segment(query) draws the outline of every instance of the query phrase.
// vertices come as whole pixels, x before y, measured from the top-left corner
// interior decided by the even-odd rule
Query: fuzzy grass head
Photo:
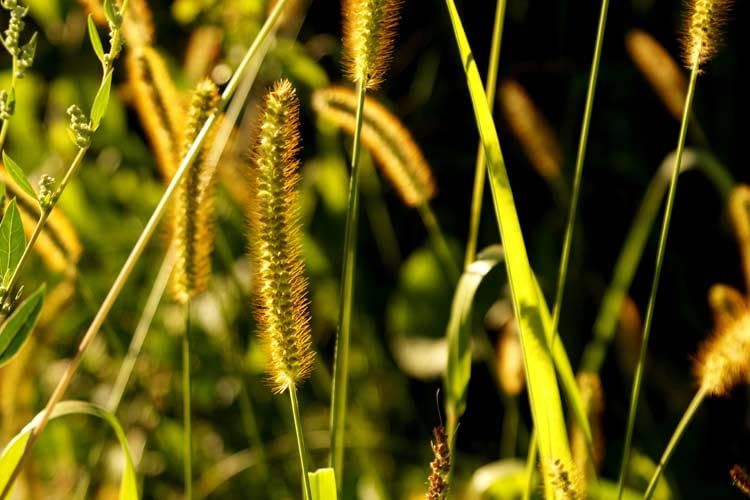
[[[436,188],[431,169],[421,150],[408,130],[397,117],[375,99],[367,96],[365,103],[361,140],[374,156],[376,162],[406,205],[417,207],[431,199],[435,194]],[[357,98],[356,93],[348,88],[340,86],[332,86],[325,89],[316,91],[313,96],[313,107],[321,116],[342,128],[349,134],[354,134]]]
[[[691,68],[695,65],[703,65],[715,54],[721,43],[722,30],[732,3],[732,0],[689,0],[683,37],[683,58],[687,67]]]
[[[252,157],[252,185],[254,204],[250,211],[250,246],[255,276],[255,313],[260,332],[269,352],[269,379],[274,392],[280,393],[303,382],[310,374],[314,359],[312,347],[307,289],[301,243],[297,185],[300,179],[297,155],[299,148],[299,106],[295,89],[288,80],[280,80],[266,94],[259,117],[258,135]]]
[[[361,83],[368,89],[375,89],[383,82],[386,71],[392,58],[393,49],[402,1],[398,0],[343,0],[344,36],[344,51],[345,69],[348,77],[355,83]]]
[[[746,497],[750,497],[750,476],[744,468],[739,465],[734,465],[730,470],[730,477],[731,477],[733,486],[743,493]]]
[[[209,170],[205,158],[205,152],[201,151],[182,179],[175,194],[175,199],[172,234],[178,257],[172,277],[172,291],[177,302],[186,303],[194,296],[206,289],[211,271],[210,257],[213,246],[214,235],[213,204],[213,172]],[[214,83],[207,79],[198,84],[192,98],[185,135],[184,152],[186,152],[211,114],[215,112],[219,101],[219,91]]]
[[[451,465],[451,459],[446,430],[441,424],[433,429],[434,440],[431,442],[431,446],[433,454],[433,460],[430,464],[431,472],[428,479],[428,491],[426,495],[427,500],[444,500],[448,498],[449,485],[448,481]]]
[[[737,319],[724,325],[718,325],[710,338],[703,343],[699,350],[694,363],[694,372],[699,385],[711,396],[722,396],[727,394],[736,386],[750,380],[750,324],[750,311],[744,310]]]

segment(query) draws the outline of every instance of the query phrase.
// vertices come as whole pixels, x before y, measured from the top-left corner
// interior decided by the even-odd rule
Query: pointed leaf
[[[93,130],[97,130],[106,110],[109,102],[113,71],[110,70],[107,74],[100,87],[94,100],[90,116]]]
[[[38,201],[37,195],[27,178],[25,173],[18,164],[3,151],[2,154],[3,163],[11,178],[17,186],[34,199]]]
[[[95,53],[102,64],[104,63],[105,57],[104,49],[95,23],[92,16],[90,14],[88,17],[88,31],[90,40]]]
[[[43,305],[46,288],[44,284],[20,305],[19,305],[0,327],[0,367],[11,360],[20,349],[29,337],[37,321]]]
[[[335,479],[334,468],[321,468],[314,472],[308,472],[312,495],[312,500],[337,500],[336,480]]]
[[[105,16],[109,23],[116,25],[118,17],[112,0],[104,0],[104,6],[103,4]]]
[[[3,277],[4,284],[15,269],[23,253],[25,244],[25,236],[23,230],[21,218],[14,198],[8,206],[5,214],[0,224],[0,273]]]

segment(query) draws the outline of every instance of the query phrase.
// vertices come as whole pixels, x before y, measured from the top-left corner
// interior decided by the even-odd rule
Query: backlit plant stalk
[[[728,0],[690,0],[683,46],[683,58],[686,65],[691,71],[683,111],[674,164],[669,191],[663,217],[652,284],[644,323],[641,349],[632,388],[626,432],[618,483],[618,500],[622,497],[626,472],[628,467],[634,427],[640,393],[646,354],[664,256],[681,164],[684,147],[698,75],[702,67],[716,51],[719,44],[720,33],[727,11],[732,3]]]
[[[253,205],[250,210],[250,246],[256,287],[255,314],[261,338],[266,346],[269,359],[268,370],[270,386],[275,393],[289,392],[298,447],[305,499],[312,500],[308,476],[307,455],[301,424],[297,394],[297,389],[309,376],[313,368],[314,356],[312,345],[306,280],[302,254],[297,186],[300,179],[297,155],[299,148],[299,106],[295,90],[289,81],[281,80],[266,94],[259,121],[259,132],[253,155],[252,178]]]
[[[39,417],[38,423],[29,436],[24,453],[11,473],[8,482],[0,495],[0,500],[6,498],[13,484],[41,433],[46,427],[55,407],[65,394],[77,370],[88,347],[95,338],[143,252],[154,233],[162,217],[166,211],[179,183],[195,159],[217,118],[218,112],[224,109],[234,94],[248,67],[260,55],[265,55],[259,51],[273,30],[288,0],[278,0],[274,8],[247,51],[221,95],[221,101],[216,112],[209,116],[181,162],[178,168],[116,278],[109,291],[79,344],[74,356],[68,363],[63,374]]]
[[[187,500],[192,499],[192,442],[191,409],[190,348],[190,303],[193,297],[207,289],[211,268],[210,258],[214,239],[213,190],[213,172],[209,170],[204,159],[205,151],[201,150],[177,188],[173,219],[172,235],[177,254],[176,264],[172,276],[172,293],[176,301],[184,305],[186,318],[182,341],[183,408],[184,428],[183,432],[185,495]],[[219,101],[219,90],[209,79],[199,83],[192,97],[185,136],[185,150],[189,149],[206,120],[215,112]]]
[[[343,0],[344,33],[343,38],[346,75],[357,85],[357,94],[346,224],[344,242],[344,252],[334,366],[330,424],[331,440],[331,451],[330,462],[335,471],[337,486],[340,491],[343,477],[344,436],[346,420],[349,350],[356,261],[356,245],[359,205],[359,168],[360,144],[366,91],[376,89],[382,83],[392,56],[401,0]]]

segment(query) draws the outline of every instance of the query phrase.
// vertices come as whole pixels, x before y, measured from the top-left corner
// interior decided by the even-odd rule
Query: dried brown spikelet
[[[428,490],[426,496],[427,500],[444,500],[448,498],[449,485],[448,480],[451,464],[451,460],[446,431],[441,424],[433,429],[434,441],[430,441],[434,459],[430,463],[431,472],[428,478]]]
[[[34,247],[35,252],[39,255],[47,267],[54,272],[72,271],[79,260],[82,250],[81,244],[76,232],[61,209],[57,207],[50,215]],[[8,192],[6,199],[16,198],[17,204],[27,239],[31,235],[40,215],[40,210],[38,202],[16,186],[7,173],[4,167],[0,165],[0,183],[4,183]]]
[[[367,96],[365,104],[361,138],[363,143],[371,152],[384,173],[405,204],[414,207],[420,206],[434,196],[436,189],[430,166],[410,133],[397,117],[375,99]],[[342,86],[332,86],[325,89],[316,91],[313,95],[313,108],[323,117],[339,126],[349,133],[354,134],[357,96],[353,90]]]
[[[688,0],[687,12],[683,37],[683,57],[685,65],[690,69],[696,64],[700,66],[707,62],[715,53],[720,45],[722,30],[732,3],[732,0]]]
[[[738,465],[734,465],[730,471],[730,476],[732,480],[732,483],[736,488],[750,498],[750,477],[744,468]]]
[[[522,349],[520,341],[518,326],[516,319],[514,318],[507,322],[498,336],[496,350],[498,378],[501,387],[504,393],[510,396],[516,396],[520,394],[525,385],[525,373]]]
[[[740,251],[741,259],[746,282],[746,286],[750,288],[750,186],[742,184],[734,188],[730,195],[728,206],[729,215]]]
[[[254,203],[250,210],[250,246],[255,276],[255,313],[261,336],[268,348],[270,381],[274,392],[280,393],[303,382],[311,373],[314,357],[312,349],[307,286],[302,255],[297,184],[300,180],[298,154],[299,146],[299,105],[295,89],[288,80],[280,80],[266,93],[259,118],[259,130],[253,153],[252,187]]]
[[[614,340],[616,346],[615,351],[620,368],[628,374],[633,374],[638,360],[638,356],[642,340],[641,336],[642,328],[642,320],[640,312],[634,300],[629,296],[625,296],[622,303]]]
[[[127,62],[129,81],[134,92],[134,105],[156,156],[157,164],[164,181],[169,182],[176,171],[179,164],[185,117],[185,113],[180,95],[169,74],[166,64],[158,52],[151,47],[135,47],[128,53]]]
[[[355,83],[362,82],[367,89],[375,89],[383,82],[386,71],[392,58],[401,4],[402,0],[343,0],[343,16],[344,20],[343,35],[345,69],[348,77]]]
[[[681,68],[664,47],[649,34],[640,30],[631,30],[626,36],[626,47],[630,57],[675,119],[680,120],[682,116],[683,108],[687,90],[687,80]]]
[[[598,374],[584,372],[578,374],[577,379],[583,405],[588,417],[592,434],[593,448],[594,469],[598,471],[604,457],[604,435],[602,427],[602,418],[604,407],[604,398],[601,383]],[[589,469],[589,453],[585,438],[579,426],[573,421],[571,428],[570,436],[573,460],[578,470],[586,473]]]
[[[585,489],[585,485],[576,468],[572,463],[566,463],[559,459],[555,459],[549,465],[546,472],[550,479],[554,489],[554,500],[582,500],[586,498]]]
[[[173,217],[172,238],[177,250],[177,258],[171,281],[173,297],[180,303],[186,303],[193,297],[207,288],[211,267],[210,259],[214,238],[214,227],[213,174],[205,161],[205,151],[201,150],[177,187],[173,209]],[[207,79],[198,83],[193,95],[187,121],[183,154],[187,152],[209,116],[216,111],[220,98],[218,89],[214,83]]]
[[[724,327],[717,327],[711,337],[702,344],[695,359],[694,370],[698,383],[709,395],[716,396],[726,395],[732,388],[741,383],[747,381],[750,376],[750,325],[750,312],[746,311],[737,319]]]
[[[507,80],[501,84],[498,93],[503,114],[511,130],[518,140],[532,165],[542,177],[548,180],[559,180],[562,168],[563,154],[553,130],[526,91],[517,81]]]
[[[727,285],[718,284],[712,286],[709,291],[708,298],[709,305],[712,311],[714,327],[720,329],[728,327],[748,311],[748,306],[746,298],[736,289]]]

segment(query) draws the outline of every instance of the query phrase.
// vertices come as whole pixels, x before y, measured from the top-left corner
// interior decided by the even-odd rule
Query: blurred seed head
[[[274,392],[279,393],[303,383],[312,370],[314,355],[311,344],[311,333],[304,263],[302,258],[297,184],[300,179],[297,155],[299,148],[299,106],[295,89],[288,80],[279,80],[266,95],[259,118],[259,131],[253,154],[252,184],[254,204],[250,211],[250,248],[254,267],[256,292],[255,313],[261,336],[268,348],[270,382]]]
[[[504,326],[499,335],[497,341],[497,360],[498,378],[503,392],[509,396],[515,397],[519,395],[525,386],[525,373],[522,349],[519,334],[518,324],[514,317]]]
[[[604,397],[601,382],[598,375],[594,373],[582,372],[576,377],[582,400],[589,422],[592,434],[593,444],[593,470],[599,470],[604,456],[604,434],[602,424],[604,405]],[[570,436],[573,461],[579,471],[588,479],[587,473],[590,469],[590,464],[588,448],[583,432],[574,420],[571,425]]]
[[[431,169],[419,147],[408,130],[397,117],[375,99],[367,96],[365,104],[361,139],[364,145],[370,150],[381,169],[393,187],[408,206],[417,207],[431,199],[435,194],[436,188]],[[316,91],[313,95],[313,107],[321,116],[342,128],[349,134],[354,134],[357,97],[355,91],[342,86],[332,86],[325,89]]]
[[[750,377],[750,331],[750,311],[745,310],[739,318],[727,325],[716,327],[712,336],[703,343],[698,352],[694,364],[694,373],[699,384],[709,395],[720,396],[728,394],[735,386],[747,381]]]
[[[748,306],[746,298],[736,289],[728,285],[716,284],[711,287],[709,291],[708,298],[709,305],[712,312],[714,327],[719,329],[728,328],[731,324],[740,319],[743,314],[748,310]]]
[[[734,465],[730,471],[730,477],[731,477],[733,486],[746,495],[744,496],[750,497],[750,476],[744,468],[738,465]]]
[[[746,286],[750,287],[750,186],[740,184],[731,192],[728,205],[729,209],[729,215],[736,239],[739,247],[742,264],[746,282]],[[750,293],[750,289],[746,291]]]

